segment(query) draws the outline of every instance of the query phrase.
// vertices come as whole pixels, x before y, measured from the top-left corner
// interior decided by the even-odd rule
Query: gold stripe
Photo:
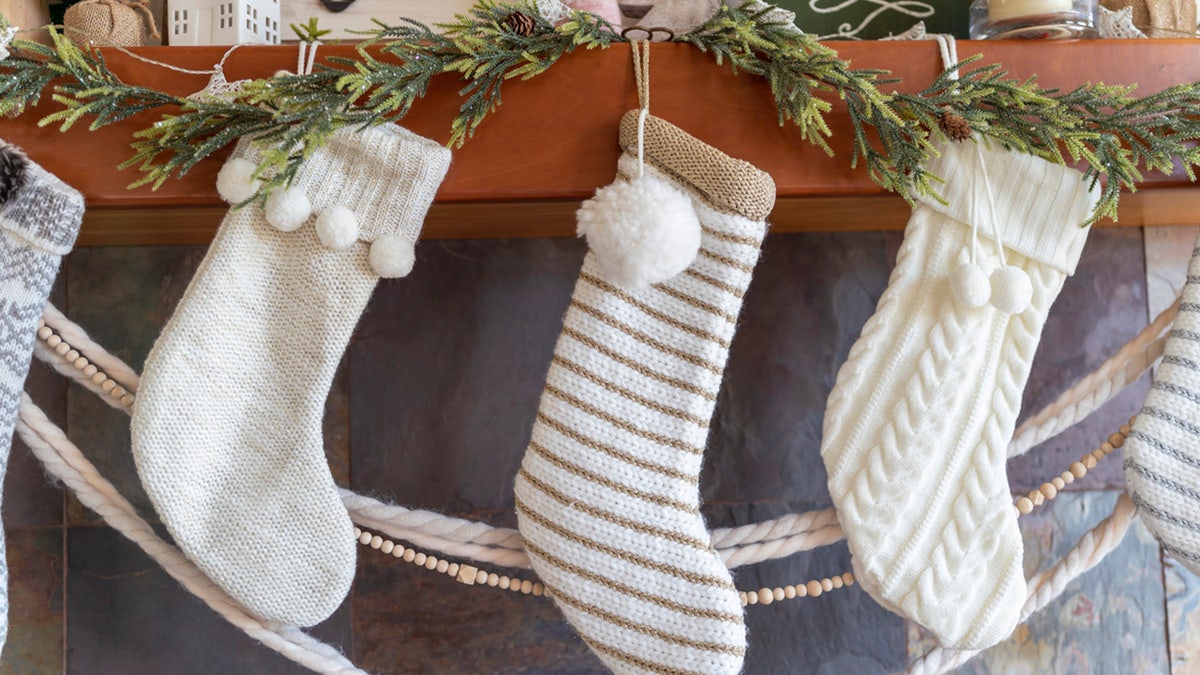
[[[584,641],[594,650],[643,669],[661,675],[706,675],[698,671],[692,671],[664,665],[631,655],[621,650],[581,634]]]
[[[514,496],[515,507],[518,513],[559,536],[581,546],[595,550],[644,568],[680,578],[697,584],[736,591],[731,581],[721,578],[698,574],[640,556],[628,551],[609,546],[570,531],[529,508],[519,497]]]
[[[533,475],[523,467],[517,473],[532,486],[570,509],[576,509],[590,516],[638,533],[659,538],[706,552],[713,552],[710,542],[704,541],[617,515],[589,504],[576,497],[569,497]]]
[[[664,293],[697,309],[707,312],[723,319],[732,324],[736,324],[737,319],[735,315],[715,306],[692,297],[674,288],[668,284],[659,284],[649,287],[653,290]]]
[[[615,361],[624,365],[645,376],[678,389],[701,397],[710,402],[716,402],[717,395],[694,384],[662,374],[606,346],[586,335],[568,326],[563,326],[562,333]]]
[[[631,587],[565,561],[542,549],[528,540],[524,540],[524,546],[527,552],[553,566],[589,581],[606,587],[617,592],[635,597],[646,602],[695,618],[707,619],[743,625],[742,615],[684,605],[666,598]]]
[[[597,441],[584,433],[539,411],[537,415],[537,420],[583,446],[598,451],[642,469],[653,472],[666,477],[683,481],[694,482],[698,476],[649,462],[638,457]]]
[[[702,224],[702,229],[704,233],[714,238],[725,241],[750,246],[757,248],[761,246],[761,239],[750,235],[742,235],[721,231],[713,228],[707,225]]]
[[[738,287],[707,276],[694,269],[690,268],[683,273],[719,289],[729,293],[740,299],[743,298],[745,291]]]
[[[529,446],[531,450],[559,468],[580,478],[602,485],[620,493],[665,507],[671,508],[690,514],[699,514],[699,509],[694,506],[658,495],[633,488],[595,473],[555,455],[543,446],[536,442],[531,440]]]
[[[682,421],[693,423],[703,429],[708,429],[708,421],[696,415],[663,405],[604,379],[580,365],[570,360],[555,354],[552,359],[552,363],[609,391],[641,405],[647,408]]]
[[[579,410],[611,424],[630,433],[666,446],[694,455],[702,455],[704,448],[690,445],[674,438],[639,428],[627,422],[609,414],[605,411],[563,391],[547,382],[544,390],[548,392]]]
[[[723,371],[712,363],[702,358],[670,346],[655,339],[650,336],[614,319],[600,311],[573,298],[570,305],[591,316],[612,328],[668,354],[718,375],[722,375]]]
[[[706,249],[701,249],[699,254],[705,257],[716,262],[729,266],[747,273],[752,273],[755,266],[731,258],[714,253]]]
[[[652,307],[599,278],[583,271],[579,278],[606,292],[662,322],[677,329],[703,339],[708,340],[728,349],[730,345],[730,341],[697,327],[690,325]]]
[[[556,600],[616,626],[672,644],[698,650],[721,653],[739,657],[745,655],[745,648],[725,644],[699,641],[669,633],[609,612],[588,602],[573,597],[543,581],[547,591],[551,592]]]

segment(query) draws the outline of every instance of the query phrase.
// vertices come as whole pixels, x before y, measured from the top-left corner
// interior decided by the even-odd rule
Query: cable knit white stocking
[[[946,647],[979,650],[1006,638],[1015,627],[1026,594],[1022,569],[1022,544],[1005,472],[1005,457],[1031,363],[1048,310],[1076,264],[1088,231],[1082,228],[1095,201],[1079,172],[1027,155],[997,150],[980,155],[969,141],[947,147],[928,169],[947,180],[944,191],[948,205],[925,199],[914,210],[887,289],[839,373],[826,410],[822,454],[829,476],[829,487],[852,552],[855,576],[876,600],[929,628]],[[979,224],[982,267],[999,267],[999,252],[989,236],[993,216],[1008,262],[1027,273],[1032,286],[1032,302],[1020,313],[1008,314],[987,303],[973,309],[951,296],[949,276],[969,258],[972,217]],[[990,214],[983,180],[978,180],[981,159],[985,161],[996,212]]]
[[[682,191],[693,201],[702,229],[700,253],[680,275],[640,290],[622,290],[598,263],[596,250],[587,255],[558,341],[529,446],[514,488],[520,529],[533,566],[562,611],[605,664],[617,673],[737,673],[741,668],[746,642],[741,603],[728,571],[713,548],[699,509],[698,481],[709,424],[743,296],[750,280],[775,194],[770,178],[750,165],[727,157],[661,120],[649,118],[645,178],[661,188]],[[638,176],[638,161],[628,153],[620,159],[621,182]],[[637,143],[627,115],[622,136],[627,152]],[[743,208],[733,208],[728,197],[744,200]]]
[[[406,274],[424,216],[448,167],[451,153],[432,141],[391,125],[337,134],[303,166],[291,189],[267,200],[267,214],[256,204],[229,212],[197,274],[146,361],[132,420],[134,457],[146,491],[178,546],[212,579],[263,619],[301,626],[316,624],[336,610],[348,591],[356,568],[353,526],[339,496],[324,456],[321,424],[326,396],[347,342],[380,277]],[[260,147],[243,139],[219,179],[219,189],[238,200],[254,194],[246,168],[253,169]]]

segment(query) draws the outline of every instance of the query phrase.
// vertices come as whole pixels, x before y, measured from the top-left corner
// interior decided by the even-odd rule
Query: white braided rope
[[[23,394],[15,430],[49,473],[69,486],[83,504],[97,513],[111,526],[135,543],[190,592],[243,632],[289,659],[316,672],[336,674],[363,673],[333,647],[317,640],[295,627],[266,623],[254,617],[218,587],[175,547],[161,539],[112,484],[105,479],[66,436],[27,396]]]
[[[1021,614],[1022,622],[1060,596],[1064,591],[1067,585],[1095,566],[1120,544],[1129,528],[1135,513],[1134,505],[1128,494],[1122,492],[1111,515],[1083,536],[1067,555],[1051,567],[1033,576],[1028,582],[1028,597]],[[981,650],[950,650],[938,647],[931,650],[914,662],[904,671],[906,675],[938,675],[950,672],[962,665],[978,654]]]
[[[352,518],[357,524],[447,555],[506,567],[529,568],[517,531],[385,503],[344,489],[341,495]],[[1178,310],[1178,301],[1158,316],[1155,321],[1092,373],[1084,378],[1018,429],[1008,451],[1010,457],[1019,455],[1070,426],[1112,398],[1144,372],[1161,355],[1165,333]],[[716,529],[711,532],[713,544],[731,568],[786,556],[838,542],[844,537],[832,508],[786,516],[741,527]],[[106,350],[50,304],[43,318],[75,348],[98,365],[112,366],[119,382],[131,391],[136,391],[138,374]],[[114,400],[52,350],[39,342],[35,355],[112,404]]]
[[[1075,424],[1110,400],[1147,371],[1163,354],[1167,334],[1179,310],[1180,296],[1150,324],[1093,372],[1080,380],[1057,399],[1021,425],[1016,431],[1008,449],[1009,458],[1023,454],[1033,447],[1055,436]]]

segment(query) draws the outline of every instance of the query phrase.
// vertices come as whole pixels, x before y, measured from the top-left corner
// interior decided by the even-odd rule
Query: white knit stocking
[[[699,511],[698,479],[710,420],[742,300],[756,262],[775,191],[769,177],[747,164],[722,155],[664,122],[652,118],[647,134],[646,179],[690,195],[702,226],[700,253],[681,275],[641,290],[621,290],[598,263],[596,251],[586,257],[556,349],[530,442],[515,487],[519,525],[531,562],[555,601],[596,654],[615,672],[737,673],[746,647],[741,605],[729,573],[714,550]],[[729,196],[740,195],[754,205],[737,210],[718,194],[726,181],[754,183],[751,194],[725,184]],[[637,160],[627,154],[620,159],[621,181],[637,177]],[[622,139],[631,141],[627,116]]]
[[[1169,553],[1193,572],[1200,573],[1200,242],[1198,238],[1193,254],[1177,317],[1168,336],[1162,360],[1155,374],[1152,388],[1124,446],[1126,485],[1144,521]]]
[[[947,205],[924,199],[914,210],[887,289],[840,370],[826,410],[822,454],[829,476],[829,487],[852,552],[856,577],[876,600],[929,628],[945,646],[957,649],[982,649],[1007,637],[1015,627],[1025,595],[1021,540],[1005,472],[1006,453],[1030,366],[1048,310],[1076,264],[1088,232],[1081,228],[1095,202],[1079,172],[1027,155],[998,150],[981,153],[969,142],[949,146],[929,169],[946,180]],[[973,308],[951,296],[949,276],[970,257],[973,217],[981,235],[994,233],[1004,244],[1007,262],[1027,273],[1032,286],[1032,300],[1026,309],[1011,315],[989,304]],[[1000,252],[989,237],[980,236],[980,267],[999,267]],[[989,209],[985,188],[993,193],[994,213]],[[982,181],[981,160],[992,183]]]
[[[349,589],[355,569],[354,530],[325,461],[321,424],[325,399],[350,335],[377,282],[399,250],[408,263],[425,214],[449,165],[449,152],[437,144],[394,126],[337,134],[305,164],[284,199],[268,199],[267,215],[255,204],[228,213],[206,257],[147,360],[138,391],[132,424],[134,457],[148,495],[176,543],[208,576],[262,619],[303,626],[319,623],[339,606]],[[219,188],[242,199],[252,194],[244,169],[256,160],[261,148],[244,139],[221,173]]]

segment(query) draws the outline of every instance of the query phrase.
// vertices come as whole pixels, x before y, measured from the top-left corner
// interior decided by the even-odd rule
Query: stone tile
[[[70,591],[67,602],[67,673],[171,673],[175,675],[206,675],[213,673],[297,674],[310,672],[250,639],[186,591],[135,545],[107,527],[73,527],[68,530],[68,570]],[[328,620],[312,631],[319,637],[348,652],[350,648],[350,602],[346,603]]]
[[[33,675],[64,672],[63,633],[64,627],[63,604],[63,532],[61,528],[34,528],[6,531],[7,559],[9,574],[9,630],[0,665],[0,675]]]
[[[445,576],[361,547],[354,599],[354,662],[369,673],[604,673],[608,672],[561,616],[551,600],[485,586],[464,586]],[[530,571],[514,572],[519,579],[534,578]]]
[[[745,673],[854,673],[858,675],[895,672],[907,664],[905,621],[878,605],[859,586],[850,586],[815,597],[800,598],[746,608],[749,647],[745,665]],[[809,580],[835,576],[851,570],[849,551],[844,541],[820,549],[734,570],[736,586],[744,591],[804,583]],[[706,509],[707,523],[713,528],[758,522],[807,509],[799,504],[755,504],[715,505]]]
[[[75,251],[68,262],[68,316],[86,330],[93,339],[139,371],[162,326],[166,322],[203,257],[205,248],[194,246],[166,247],[110,247],[82,248]],[[67,397],[67,431],[91,461],[151,522],[156,522],[154,511],[140,484],[131,452],[128,417],[98,400],[92,393],[80,387],[70,387]],[[100,518],[70,496],[67,508],[68,525],[100,523]]]
[[[886,286],[895,252],[890,242],[898,236],[870,233],[808,233],[769,236],[746,298],[710,433],[702,493],[707,501],[783,500],[813,507],[829,505],[825,471],[819,453],[825,404],[837,373]]]
[[[553,349],[585,250],[583,241],[564,239],[423,242],[417,249],[418,264],[410,277],[380,284],[350,349],[352,480],[355,489],[382,494],[403,503],[452,511],[512,507],[512,481],[526,446]]]
[[[1163,561],[1164,573],[1164,584],[1167,600],[1167,612],[1170,667],[1173,673],[1195,673],[1200,666],[1200,618],[1200,578],[1168,555],[1164,555]]]
[[[1149,318],[1155,317],[1172,303],[1179,294],[1187,275],[1187,269],[1200,227],[1156,227],[1144,229],[1146,276]]]
[[[1032,415],[1097,367],[1146,325],[1146,282],[1141,231],[1133,228],[1101,228],[1092,232],[1075,275],[1068,279],[1048,318],[1023,397],[1021,418]],[[1150,385],[1144,377],[1074,427],[1030,450],[1026,456],[1009,461],[1009,481],[1014,492],[1025,492],[1058,475],[1083,454],[1093,449],[1139,410]],[[1120,460],[1113,456],[1066,489],[1081,490],[1124,486]]]
[[[1168,673],[1162,569],[1157,543],[1143,526],[1136,520],[1124,541],[1097,566],[1067,586],[1063,594],[1014,632],[1013,637],[979,656],[958,671],[964,675],[979,673]],[[1110,513],[1119,492],[1064,493],[1047,506],[1022,519],[1026,576],[1048,567],[1066,555],[1082,535]],[[931,647],[932,641],[919,630],[910,627],[910,654],[916,657]]]

